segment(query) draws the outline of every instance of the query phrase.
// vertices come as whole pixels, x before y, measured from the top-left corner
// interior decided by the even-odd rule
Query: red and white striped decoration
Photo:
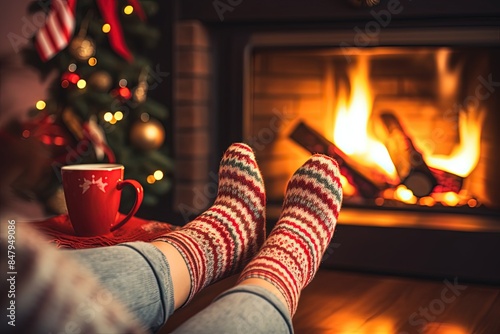
[[[47,16],[45,25],[38,30],[35,37],[35,46],[40,56],[43,61],[48,61],[60,51],[66,47],[73,34],[75,27],[75,20],[74,11],[76,0],[52,0],[51,9]]]

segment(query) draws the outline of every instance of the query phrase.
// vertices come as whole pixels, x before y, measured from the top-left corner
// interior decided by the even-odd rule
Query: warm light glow
[[[411,204],[415,204],[417,200],[412,191],[405,186],[403,185],[399,185],[396,190],[394,194],[395,198],[398,199],[403,202]]]
[[[122,112],[121,111],[117,111],[113,114],[112,112],[107,112],[103,115],[103,119],[111,124],[115,124],[119,121],[123,119],[124,116]]]
[[[102,31],[105,33],[109,33],[111,29],[111,28],[110,24],[106,23],[102,26]]]
[[[113,114],[110,112],[106,112],[103,117],[106,122],[110,122],[113,118]]]
[[[88,60],[88,62],[89,66],[93,66],[97,65],[97,58],[94,57],[90,57]]]
[[[68,71],[71,72],[75,72],[77,68],[77,65],[75,63],[71,63],[68,67]]]
[[[36,105],[36,109],[41,110],[45,109],[46,105],[46,102],[42,100],[38,100],[40,101],[37,101],[35,107]]]
[[[486,112],[473,110],[459,112],[459,134],[460,142],[453,150],[450,155],[429,155],[424,157],[427,164],[432,167],[439,169],[464,177],[468,176],[474,169],[479,161],[480,153],[480,144],[482,127]]]
[[[62,80],[61,83],[62,88],[67,88],[69,85],[69,81],[67,80]]]
[[[347,96],[347,90],[344,86],[339,87],[338,100],[334,130],[334,142],[342,151],[350,156],[353,160],[362,162],[362,164],[368,167],[375,167],[382,170],[392,178],[396,178],[396,171],[394,165],[384,144],[368,132],[368,124],[372,109],[373,100],[370,89],[368,77],[369,71],[369,59],[364,56],[360,56],[355,67],[350,68],[349,75],[351,91],[349,96]]]
[[[155,179],[159,181],[159,180],[163,179],[164,174],[163,173],[161,170],[156,170],[153,175]]]
[[[466,334],[471,332],[465,328],[461,326],[449,323],[430,322],[425,325],[424,330],[423,332],[428,333],[450,334]]]
[[[148,175],[147,179],[145,180],[150,184],[152,184],[156,182],[156,180],[154,176],[155,175]]]
[[[58,136],[54,138],[53,143],[54,145],[59,146],[63,146],[65,143],[65,139],[62,137]]]
[[[381,316],[367,320],[363,313],[357,309],[349,309],[349,311],[340,311],[334,312],[330,315],[325,317],[318,321],[318,327],[323,328],[330,328],[332,324],[336,324],[335,329],[335,333],[375,334],[393,334],[398,332],[393,319]]]
[[[124,7],[124,10],[123,10],[126,15],[128,15],[132,14],[134,9],[133,6],[129,5],[128,5]]]
[[[472,208],[477,206],[478,203],[476,199],[471,198],[471,200],[470,198],[467,202],[467,205]]]
[[[435,199],[430,196],[426,196],[419,199],[419,204],[425,206],[430,206],[428,207],[434,206],[436,202]]]
[[[457,95],[459,91],[460,77],[462,66],[457,66],[453,68],[450,68],[450,58],[452,54],[451,50],[448,48],[440,48],[435,54],[437,77],[440,99],[445,102],[452,101],[456,101]]]
[[[156,127],[152,126],[149,126],[145,128],[144,136],[146,141],[151,141],[155,139],[159,136],[161,136],[160,130]]]
[[[341,186],[342,184],[343,194],[346,196],[351,196],[355,195],[356,191],[356,188],[352,185],[349,182],[345,176],[341,174],[340,176]]]
[[[446,194],[445,192],[443,199],[443,203],[450,206],[456,206],[459,202],[460,199],[459,198],[458,194],[454,192],[447,192]]]
[[[114,118],[118,121],[122,120],[123,118],[123,113],[120,111],[116,111],[114,114]]]
[[[81,80],[78,80],[77,84],[76,84],[79,89],[82,89],[86,87],[86,81],[83,79],[79,79]]]

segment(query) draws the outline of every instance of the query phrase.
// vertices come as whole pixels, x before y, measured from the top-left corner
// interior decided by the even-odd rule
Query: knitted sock
[[[336,161],[327,156],[316,154],[309,159],[304,165],[295,172],[288,184],[281,216],[256,257],[249,263],[240,276],[239,282],[249,278],[261,278],[273,284],[283,295],[292,316],[296,310],[299,296],[302,289],[311,282],[319,266],[322,257],[333,235],[342,199],[342,191],[339,178],[340,174]]]
[[[178,250],[186,262],[191,278],[191,289],[186,303],[190,301],[195,294],[203,288],[242,269],[258,251],[265,239],[265,191],[263,181],[254,156],[252,149],[244,144],[238,143],[230,146],[223,156],[219,170],[219,185],[217,197],[213,206],[179,230],[168,234],[157,239],[169,243]]]

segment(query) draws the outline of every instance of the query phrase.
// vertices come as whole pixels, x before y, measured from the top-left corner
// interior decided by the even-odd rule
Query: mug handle
[[[130,179],[126,179],[117,183],[117,190],[122,190],[125,185],[129,185],[135,188],[136,194],[136,199],[134,204],[132,208],[129,212],[126,217],[125,217],[118,223],[112,226],[109,230],[112,232],[121,227],[137,212],[142,202],[144,194],[142,185],[138,181]]]

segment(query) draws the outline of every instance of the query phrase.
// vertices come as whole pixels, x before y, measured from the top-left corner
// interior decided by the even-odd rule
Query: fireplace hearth
[[[493,283],[500,282],[500,262],[490,255],[500,253],[500,180],[496,175],[499,169],[500,121],[500,46],[498,21],[500,5],[487,0],[469,1],[383,1],[372,7],[356,7],[349,1],[328,1],[314,0],[306,5],[301,1],[242,1],[220,16],[211,3],[186,0],[177,2],[178,20],[175,37],[173,118],[175,122],[174,137],[177,171],[173,207],[185,220],[197,214],[210,204],[215,195],[217,162],[223,151],[231,142],[244,140],[253,146],[264,176],[268,198],[268,221],[272,224],[278,218],[287,180],[312,152],[334,153],[346,159],[345,198],[334,241],[333,256],[325,258],[324,265],[337,268],[429,277],[459,277],[465,280]],[[297,135],[296,130],[306,128],[316,139],[315,146],[302,134]],[[367,191],[359,182],[371,185]]]

